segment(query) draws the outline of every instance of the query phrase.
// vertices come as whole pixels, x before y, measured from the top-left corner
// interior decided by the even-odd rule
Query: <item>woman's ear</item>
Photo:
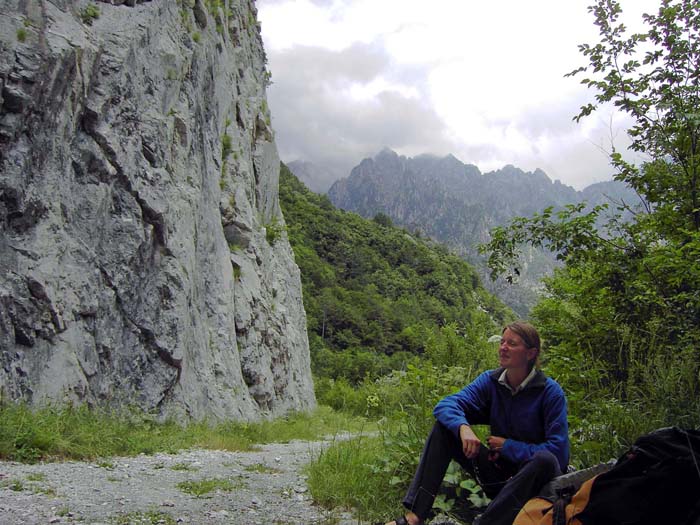
[[[528,361],[536,361],[537,358],[539,354],[539,352],[536,348],[532,347],[527,349],[527,357]]]

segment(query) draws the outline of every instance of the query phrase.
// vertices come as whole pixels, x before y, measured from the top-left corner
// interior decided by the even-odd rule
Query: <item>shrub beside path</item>
[[[172,454],[163,453],[106,459],[92,462],[67,462],[28,464],[0,461],[0,520],[4,525],[65,524],[76,523],[113,525],[132,524],[226,524],[249,525],[267,524],[286,525],[355,525],[359,523],[349,512],[329,511],[314,504],[308,491],[302,467],[333,441],[295,441],[262,445],[253,452],[234,452],[194,449]],[[206,489],[206,483],[220,486],[209,492],[198,494]]]

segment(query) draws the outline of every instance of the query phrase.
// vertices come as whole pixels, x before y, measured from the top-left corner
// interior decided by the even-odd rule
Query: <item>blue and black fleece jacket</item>
[[[535,376],[522,390],[514,395],[503,385],[499,384],[498,380],[504,368],[484,372],[462,390],[441,400],[434,409],[435,418],[459,438],[459,426],[464,425],[490,424],[491,435],[507,438],[500,455],[517,465],[529,459],[539,450],[548,450],[558,459],[562,472],[566,472],[570,452],[569,447],[566,397],[558,383],[538,370]]]

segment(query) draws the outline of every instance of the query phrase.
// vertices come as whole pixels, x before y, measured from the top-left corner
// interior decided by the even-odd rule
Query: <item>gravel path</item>
[[[112,458],[103,462],[77,462],[47,463],[31,465],[0,461],[0,521],[1,525],[30,524],[66,524],[75,523],[112,525],[133,524],[227,524],[250,525],[264,524],[355,525],[361,523],[349,513],[331,512],[313,504],[301,468],[331,441],[294,441],[289,443],[262,445],[259,450],[251,452],[229,452],[195,449],[173,454],[143,455],[125,458]],[[186,493],[177,484],[218,479],[229,486],[198,496]]]

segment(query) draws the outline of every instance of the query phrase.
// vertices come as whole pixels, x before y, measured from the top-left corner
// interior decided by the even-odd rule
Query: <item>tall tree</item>
[[[533,312],[559,354],[582,352],[603,362],[611,384],[622,385],[622,396],[655,404],[664,421],[676,423],[694,417],[683,400],[697,398],[700,393],[700,217],[699,173],[700,169],[700,10],[698,0],[662,0],[657,14],[644,14],[645,31],[630,34],[623,22],[620,4],[614,0],[599,0],[589,8],[601,35],[598,44],[579,46],[588,64],[573,71],[572,76],[583,75],[582,83],[595,90],[595,100],[581,108],[577,121],[595,112],[601,104],[611,103],[633,119],[629,130],[631,149],[647,159],[638,166],[628,162],[616,148],[610,154],[611,163],[616,169],[615,178],[632,186],[646,202],[643,210],[636,210],[632,222],[622,222],[618,214],[607,220],[604,228],[598,228],[603,206],[583,215],[583,206],[570,206],[555,215],[550,208],[531,218],[518,218],[509,225],[492,231],[492,240],[482,248],[488,253],[493,275],[505,273],[512,278],[517,275],[519,246],[525,243],[547,247],[556,252],[565,265],[546,283],[547,295]]]
[[[700,197],[698,193],[700,120],[700,5],[697,0],[662,0],[658,15],[642,15],[649,28],[647,32],[627,35],[625,25],[618,21],[622,11],[616,0],[599,0],[590,10],[600,31],[601,41],[593,46],[585,44],[580,46],[581,53],[589,59],[589,65],[577,69],[569,75],[592,74],[581,81],[598,92],[595,97],[597,104],[610,102],[634,119],[629,131],[631,150],[648,155],[651,160],[640,169],[624,160],[619,152],[612,150],[611,161],[618,170],[617,179],[626,182],[646,198],[657,214],[671,220],[662,233],[673,237],[687,229],[700,231]],[[590,103],[581,108],[577,121],[595,111],[596,104]]]

